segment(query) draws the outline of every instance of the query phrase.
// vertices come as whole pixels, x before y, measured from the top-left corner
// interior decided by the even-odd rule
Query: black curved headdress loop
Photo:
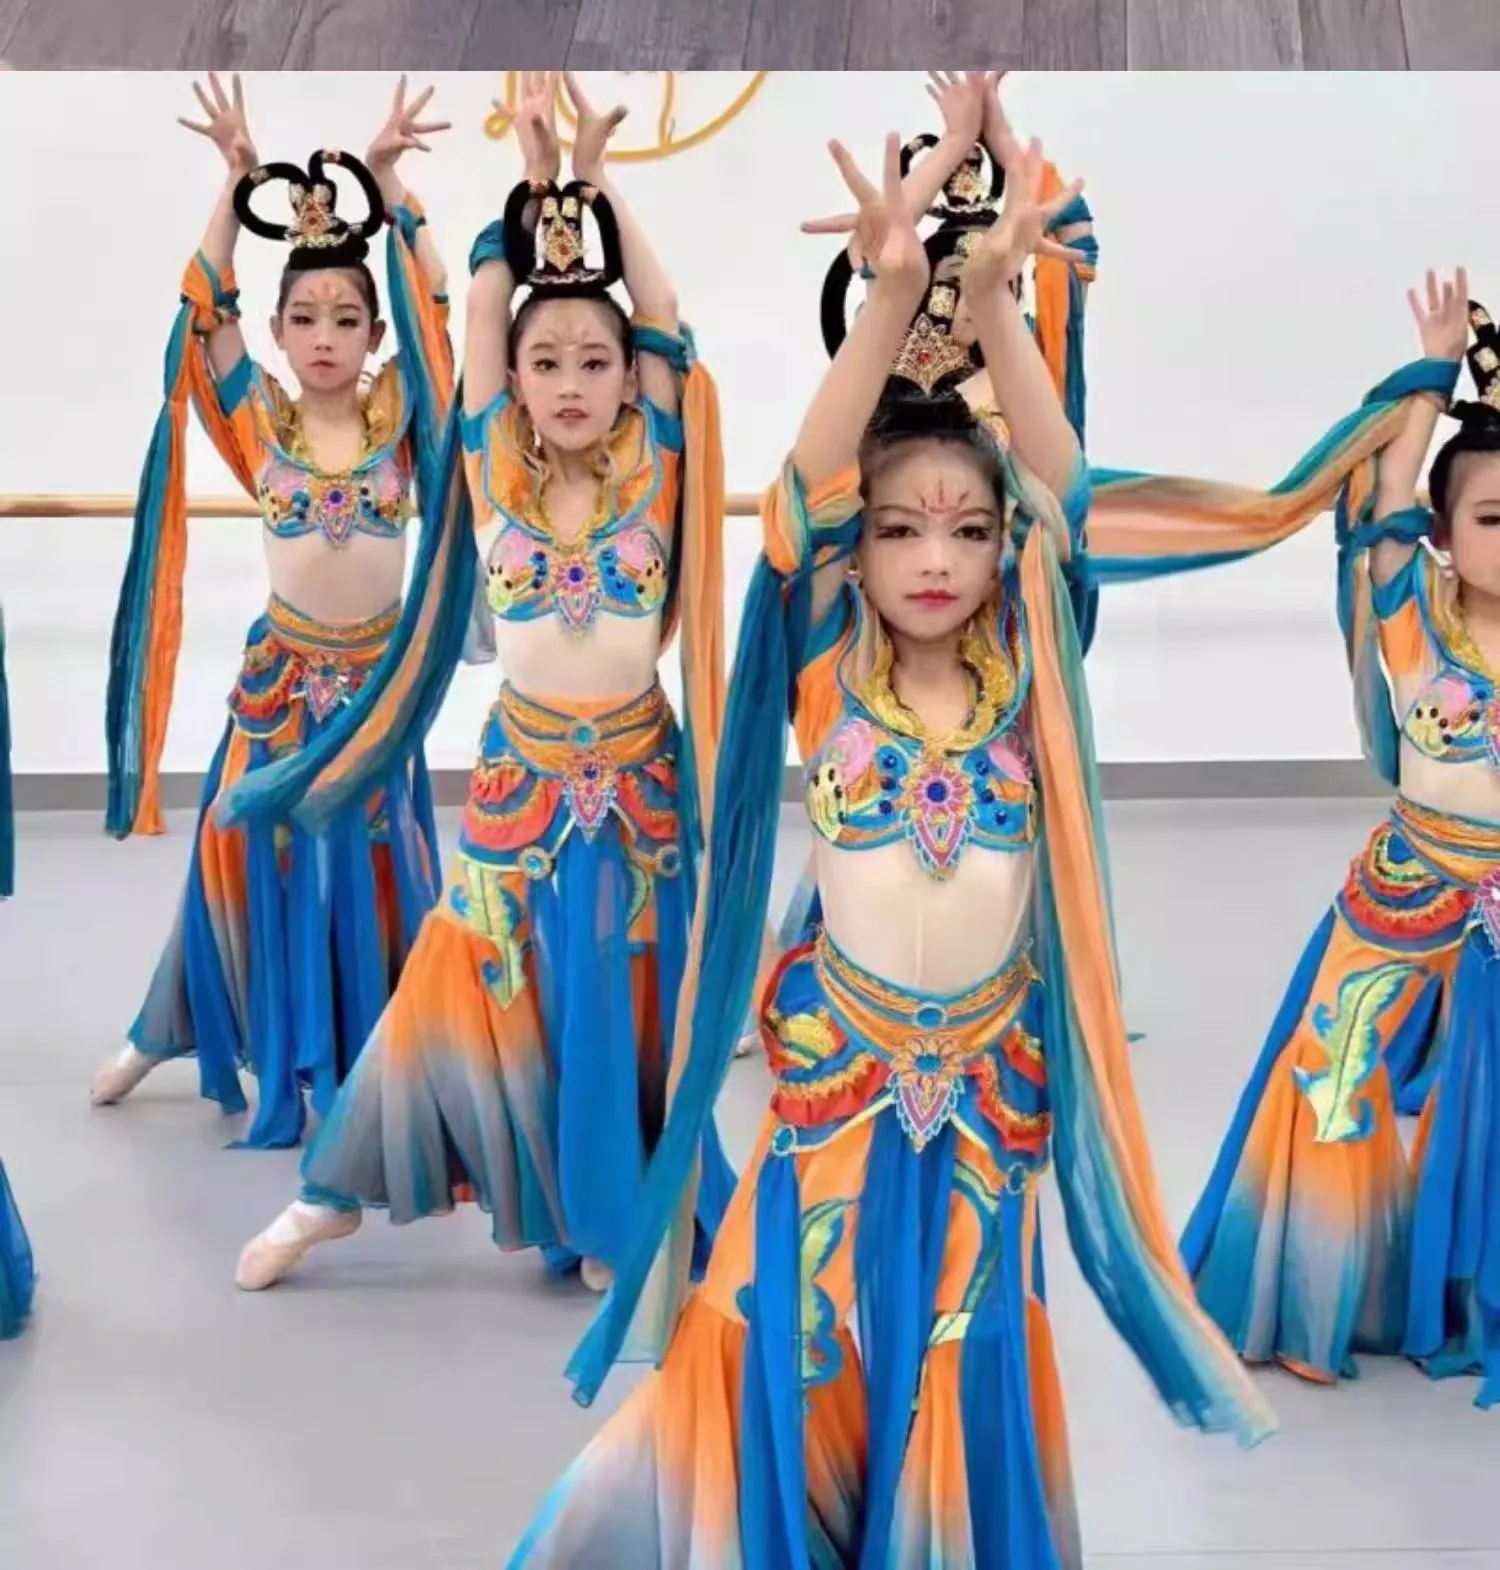
[[[998,213],[1005,187],[1005,171],[982,142],[976,142],[942,188],[927,215],[945,221],[976,222],[982,224],[993,222]],[[913,137],[904,146],[901,153],[901,173],[904,180],[919,155],[938,145],[941,139],[934,133],[926,132]]]
[[[1465,424],[1487,424],[1500,426],[1500,331],[1484,306],[1472,299],[1469,303],[1469,322],[1475,340],[1466,352],[1468,368],[1477,393],[1477,399],[1457,402],[1451,406],[1451,413]]]
[[[593,186],[575,180],[560,189],[555,183],[535,191],[527,181],[518,185],[507,200],[503,219],[505,250],[517,282],[552,297],[603,294],[624,276],[618,224],[607,197]],[[584,211],[592,212],[601,243],[602,267],[587,266],[584,230]],[[534,231],[528,231],[525,221],[526,209],[534,199],[540,206]],[[532,265],[523,273],[520,263],[529,256]]]
[[[291,244],[289,267],[304,270],[354,265],[367,259],[370,240],[389,219],[385,204],[373,174],[357,157],[337,149],[325,149],[312,153],[306,171],[289,162],[274,162],[260,166],[240,179],[232,196],[235,213],[244,228],[260,237]],[[337,214],[337,189],[327,172],[329,166],[346,169],[358,183],[367,202],[367,216],[354,222]],[[251,205],[255,194],[263,187],[278,180],[287,183],[293,221],[286,224],[273,223],[257,214]]]
[[[1445,520],[1449,516],[1453,471],[1458,458],[1468,453],[1500,454],[1500,332],[1483,304],[1469,300],[1469,324],[1475,339],[1466,352],[1467,364],[1478,395],[1477,399],[1453,402],[1448,413],[1458,421],[1458,429],[1451,434],[1433,459],[1428,475],[1428,489],[1433,512]]]
[[[944,225],[924,239],[931,276],[924,298],[891,371],[894,378],[909,383],[920,395],[931,396],[955,387],[984,366],[978,343],[964,347],[952,341],[951,330],[960,299],[957,277],[937,278],[942,263],[962,254],[979,230],[971,226]],[[848,332],[848,295],[854,272],[846,249],[837,254],[825,277],[820,305],[823,339],[830,358],[836,355]]]

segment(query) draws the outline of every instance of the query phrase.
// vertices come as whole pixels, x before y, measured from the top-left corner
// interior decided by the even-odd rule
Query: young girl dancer
[[[325,812],[399,733],[419,735],[452,665],[439,621],[463,605],[475,553],[462,525],[471,510],[482,521],[488,591],[507,679],[483,731],[456,856],[391,1003],[303,1162],[303,1197],[243,1250],[236,1279],[247,1290],[271,1286],[314,1244],[352,1233],[372,1205],[404,1223],[471,1198],[492,1214],[494,1241],[504,1249],[542,1247],[552,1269],[581,1266],[586,1284],[603,1289],[634,1222],[646,1159],[658,1139],[698,861],[699,804],[712,801],[712,758],[722,710],[722,467],[715,393],[679,315],[670,279],[604,170],[605,146],[621,114],[599,115],[568,82],[579,117],[572,183],[560,187],[552,76],[534,73],[517,122],[528,176],[473,247],[461,430],[469,497],[454,483],[444,556],[411,614],[408,657],[360,701],[341,737],[246,789],[230,810]],[[680,731],[656,674],[662,649],[680,621],[689,717]],[[713,1230],[733,1182],[710,1125],[704,1138],[703,1232]],[[602,266],[586,260],[584,219],[591,211],[602,242]],[[635,313],[629,317],[608,291],[622,278]],[[416,720],[391,728],[400,705]],[[512,315],[515,286],[531,291]]]
[[[648,1179],[636,1242],[570,1372],[587,1401],[619,1355],[666,1358],[596,1438],[543,1506],[513,1565],[792,1567],[938,1564],[1016,1570],[1081,1564],[1062,1411],[1033,1246],[1038,1177],[1055,1160],[1075,1249],[1087,1278],[1179,1419],[1255,1440],[1270,1418],[1193,1296],[1163,1217],[1131,1085],[1100,868],[1086,701],[1062,561],[1078,553],[1089,491],[1075,436],[1010,287],[1031,252],[1069,256],[1043,232],[1074,192],[1042,200],[1040,148],[1010,172],[1003,216],[968,252],[961,281],[1013,446],[1003,455],[948,378],[927,375],[950,338],[924,247],[903,204],[895,137],[879,192],[834,148],[860,209],[860,243],[877,276],[808,413],[783,477],[765,502],[765,550],[749,593],[721,755],[708,867],[669,1123]],[[782,961],[763,1002],[763,1037],[775,1082],[770,1115],[704,1277],[681,1313],[693,1154],[751,985],[774,851],[777,793],[788,717],[806,760],[823,925]]]
[[[1410,296],[1425,355],[1448,366],[1451,393],[1473,325],[1477,340],[1468,358],[1480,399],[1453,407],[1460,427],[1439,452],[1430,474],[1431,510],[1416,506],[1416,485],[1445,397],[1424,397],[1383,457],[1373,492],[1351,494],[1340,517],[1340,596],[1370,751],[1398,791],[1389,819],[1376,830],[1304,953],[1182,1244],[1202,1301],[1248,1360],[1276,1362],[1324,1384],[1357,1374],[1354,1352],[1408,1353],[1435,1375],[1480,1372],[1479,1406],[1500,1402],[1500,1024],[1493,979],[1500,932],[1500,751],[1495,671],[1500,670],[1500,559],[1492,526],[1500,515],[1500,336],[1459,275],[1441,287],[1429,273],[1425,300]],[[1396,1127],[1399,1087],[1423,1113],[1410,1163]]]
[[[207,775],[189,876],[178,917],[124,1051],[95,1075],[93,1101],[117,1103],[163,1060],[196,1052],[202,1093],[230,1113],[246,1107],[238,1071],[246,1066],[258,1079],[258,1107],[246,1144],[287,1147],[302,1138],[305,1088],[324,1113],[386,1001],[435,889],[436,837],[423,761],[401,762],[316,836],[281,821],[228,831],[212,809],[237,780],[307,745],[333,723],[383,656],[397,620],[405,567],[405,533],[453,393],[444,270],[419,206],[398,177],[400,157],[444,125],[420,121],[431,89],[407,103],[404,78],[365,165],[343,152],[315,153],[306,171],[284,163],[259,166],[237,78],[229,97],[212,77],[208,94],[195,86],[207,123],[183,122],[215,143],[230,174],[182,287],[183,303],[168,350],[167,397],[147,460],[112,645],[109,703],[110,833],[161,833],[157,780],[181,630],[181,590],[186,547],[185,424],[189,399],[230,469],[263,510],[271,602],[251,628],[224,735]],[[240,228],[290,244],[271,327],[301,389],[295,398],[246,354],[232,265]],[[365,261],[370,239],[389,221],[388,275],[398,352],[370,379],[365,364],[386,337],[375,282]],[[270,223],[252,204],[263,187],[280,181],[290,189],[291,223]],[[354,175],[367,207],[354,221],[337,213],[333,169]]]
[[[1026,152],[1011,128],[998,95],[1002,73],[933,73],[927,89],[944,118],[943,136],[926,133],[907,141],[901,155],[903,201],[909,213],[938,220],[926,243],[934,285],[929,304],[934,321],[917,320],[913,355],[924,356],[919,373],[930,386],[940,380],[956,389],[1001,448],[1010,441],[959,281],[967,250],[997,218],[1008,168],[1017,167]],[[1007,286],[1023,308],[1081,447],[1084,440],[1083,331],[1087,285],[1095,278],[1098,252],[1090,209],[1078,194],[1050,217],[1047,234],[1067,252],[1029,257],[1023,274]],[[860,251],[853,213],[804,222],[803,232],[851,234],[849,246],[835,257],[825,278],[820,306],[823,340],[830,356],[836,355],[848,331],[850,287],[857,273],[868,282],[872,274]],[[763,975],[817,918],[814,858],[810,857],[763,961]],[[1076,572],[1085,558],[1065,565],[1085,651],[1093,636],[1098,594]],[[1048,200],[1064,188],[1055,166],[1048,162],[1041,173],[1041,195]],[[747,1053],[759,1034],[753,1006],[736,1055]],[[1023,296],[1022,276],[1029,280],[1029,300]]]

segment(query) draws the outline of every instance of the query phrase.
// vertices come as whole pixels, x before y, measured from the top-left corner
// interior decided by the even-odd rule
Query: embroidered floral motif
[[[936,1033],[912,1036],[890,1053],[891,1083],[895,1094],[898,1119],[917,1153],[923,1150],[951,1119],[958,1106],[963,1079],[970,1068],[957,1036]]]
[[[576,750],[566,763],[564,771],[564,785],[570,809],[576,822],[587,838],[591,840],[614,806],[616,798],[615,770],[607,755],[601,750],[581,747]]]
[[[928,748],[910,772],[899,798],[899,808],[922,866],[929,875],[939,879],[951,877],[970,832],[976,793],[967,774],[953,761]]]

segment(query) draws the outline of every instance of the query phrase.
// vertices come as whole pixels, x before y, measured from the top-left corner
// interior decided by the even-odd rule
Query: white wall
[[[1485,199],[1494,79],[1483,75],[1135,75],[1017,75],[1007,94],[1017,127],[1043,136],[1060,167],[1086,176],[1104,254],[1089,316],[1091,458],[1098,463],[1269,483],[1373,382],[1416,350],[1402,292],[1429,265],[1469,264],[1476,294],[1500,294],[1487,265],[1500,248],[1500,210]],[[4,368],[0,492],[132,491],[158,401],[162,351],[180,274],[219,185],[215,153],[174,124],[194,108],[188,78],[161,73],[0,75],[0,339]],[[757,491],[774,473],[824,361],[815,322],[828,244],[799,236],[798,221],[845,204],[823,141],[837,134],[873,167],[886,128],[909,134],[932,124],[920,74],[773,74],[743,115],[704,147],[622,170],[618,178],[674,267],[685,309],[723,389],[730,488]],[[1091,670],[1101,757],[1111,760],[1356,756],[1332,605],[1331,544],[1322,530],[1257,563],[1108,596]],[[0,521],[0,593],[7,615],[18,771],[100,771],[109,624],[128,539],[128,521]],[[185,643],[166,767],[201,769],[218,733],[244,629],[265,598],[257,528],[250,521],[193,523]],[[461,289],[469,240],[497,212],[518,170],[513,142],[491,142],[481,130],[498,77],[439,76],[436,105],[457,128],[411,170]],[[297,73],[246,78],[261,156],[301,159],[317,144],[362,148],[384,111],[391,80],[373,75]],[[493,667],[461,672],[430,742],[435,765],[466,766],[496,678]],[[263,320],[280,248],[246,239],[240,273],[253,348],[273,358]],[[724,73],[687,82],[680,109],[685,124],[726,102],[742,79]],[[630,95],[635,126],[653,121],[651,74],[600,76],[598,96]],[[755,552],[753,521],[730,521],[731,615]],[[190,463],[194,491],[224,493],[233,487],[201,438]]]

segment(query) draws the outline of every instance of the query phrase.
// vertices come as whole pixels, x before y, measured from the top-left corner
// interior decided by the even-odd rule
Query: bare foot
[[[92,1078],[90,1092],[91,1103],[96,1107],[116,1104],[130,1094],[149,1074],[161,1060],[140,1052],[132,1045],[127,1045],[118,1055],[100,1068]]]
[[[249,1242],[241,1252],[235,1275],[236,1285],[246,1291],[260,1291],[275,1285],[316,1244],[350,1236],[360,1228],[363,1213],[358,1210],[347,1211],[298,1201],[284,1210],[273,1224]]]

